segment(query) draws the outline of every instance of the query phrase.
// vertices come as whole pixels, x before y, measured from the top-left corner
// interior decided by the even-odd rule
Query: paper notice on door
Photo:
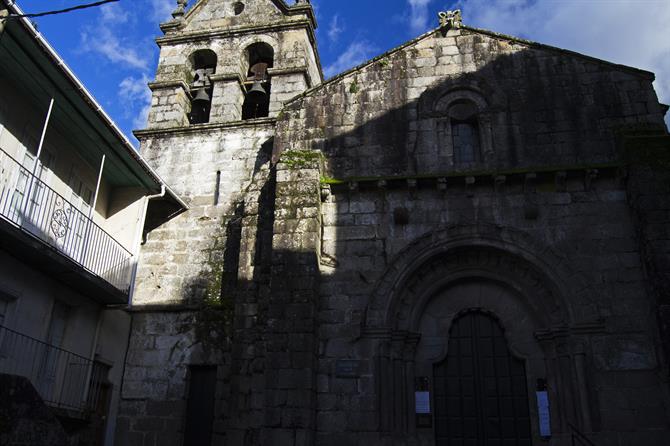
[[[540,436],[545,437],[551,437],[551,430],[550,415],[548,395],[547,391],[536,391],[537,398],[538,412]]]
[[[416,414],[431,414],[430,407],[430,396],[429,392],[425,391],[416,391],[415,396]]]

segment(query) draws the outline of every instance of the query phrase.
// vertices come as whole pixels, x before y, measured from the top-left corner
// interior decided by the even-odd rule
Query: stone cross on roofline
[[[440,27],[446,29],[459,29],[462,24],[462,17],[461,10],[454,10],[452,11],[443,11],[438,13]]]
[[[185,12],[185,10],[188,4],[188,0],[177,0],[177,5],[176,9],[172,12],[172,16],[174,19],[178,19],[184,16]]]

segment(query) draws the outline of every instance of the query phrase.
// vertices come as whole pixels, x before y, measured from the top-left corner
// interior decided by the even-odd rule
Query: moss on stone
[[[305,150],[290,150],[283,153],[281,158],[281,162],[291,169],[298,169],[308,167],[316,161],[320,161],[322,156],[321,152]]]
[[[623,162],[614,162],[610,163],[586,164],[581,165],[563,166],[558,165],[552,166],[542,166],[495,170],[465,170],[422,175],[373,176],[338,178],[334,178],[326,176],[321,176],[320,184],[338,185],[350,182],[365,182],[403,180],[414,179],[418,180],[425,179],[475,177],[502,175],[510,175],[532,173],[547,173],[563,171],[573,171],[597,169],[609,169],[623,167]]]

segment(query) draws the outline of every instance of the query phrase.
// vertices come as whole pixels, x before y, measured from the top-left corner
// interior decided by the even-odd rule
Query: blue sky
[[[319,24],[317,35],[323,67],[327,77],[334,75],[437,26],[438,11],[461,8],[466,24],[565,48],[615,62],[656,72],[657,78],[655,85],[662,102],[670,102],[670,0],[355,0],[312,0]],[[131,130],[144,127],[150,93],[145,84],[153,78],[159,50],[153,39],[161,34],[157,24],[168,19],[176,0],[122,0],[103,7],[36,19],[39,29],[132,141]],[[87,3],[93,0],[17,0],[24,12],[36,12]]]

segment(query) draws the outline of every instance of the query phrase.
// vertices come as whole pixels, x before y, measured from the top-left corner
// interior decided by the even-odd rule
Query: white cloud
[[[136,19],[125,6],[118,3],[103,5],[99,11],[99,20],[94,26],[88,25],[83,28],[80,34],[80,50],[84,52],[91,52],[101,55],[110,62],[120,65],[124,68],[145,70],[149,68],[150,54],[145,47],[138,46],[136,42],[128,38],[124,33],[134,24]]]
[[[336,42],[341,34],[344,30],[343,26],[340,23],[339,14],[335,14],[331,20],[328,30],[328,37],[331,42]]]
[[[111,4],[106,4],[100,7],[101,19],[104,23],[115,24],[120,24],[128,22],[130,16],[127,10],[118,3],[109,3]]]
[[[362,41],[357,41],[349,45],[345,51],[331,64],[324,68],[324,73],[327,77],[331,77],[357,65],[369,59],[374,56],[378,48],[366,40]]]
[[[141,76],[137,77],[130,76],[123,79],[119,85],[118,96],[123,106],[126,117],[133,117],[133,128],[137,129],[144,128],[146,125],[151,103],[152,94],[147,85],[150,80],[146,74],[142,74]]]
[[[433,0],[407,0],[410,7],[410,11],[409,22],[412,33],[417,34],[427,31],[429,27],[429,5]]]
[[[175,10],[176,6],[176,2],[173,0],[150,0],[151,10],[152,10],[151,15],[153,20],[159,22],[164,22],[171,19],[171,13]]]
[[[92,52],[97,53],[103,56],[111,62],[125,65],[126,67],[145,70],[149,65],[150,58],[140,53],[138,49],[131,46],[128,41],[123,41],[116,35],[112,31],[109,27],[103,25],[93,29],[87,29],[81,32],[81,50],[87,52]]]
[[[606,60],[655,72],[657,76],[655,86],[662,102],[670,103],[670,39],[667,34],[670,21],[670,0],[628,0],[601,2],[593,1],[573,1],[549,2],[537,0],[460,0],[456,6],[463,9],[464,23],[469,25],[509,34],[568,49]]]

